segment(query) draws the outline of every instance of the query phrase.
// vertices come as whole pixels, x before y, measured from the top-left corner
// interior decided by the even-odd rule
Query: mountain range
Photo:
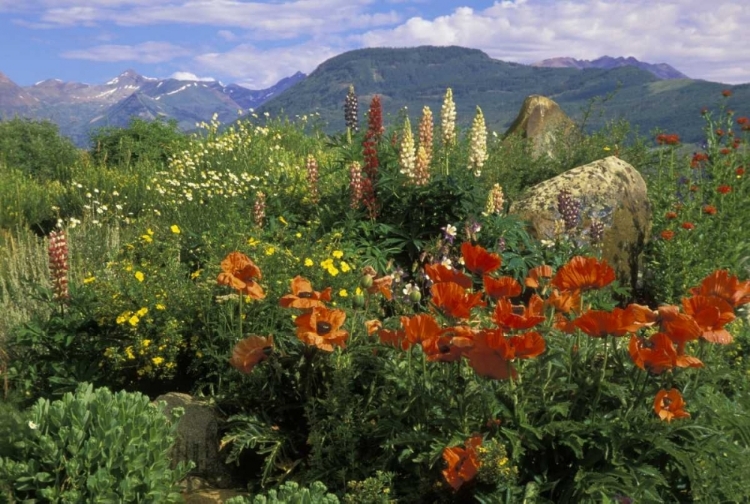
[[[90,131],[101,126],[126,126],[132,117],[175,119],[182,130],[192,130],[197,122],[209,121],[215,113],[224,125],[237,119],[238,110],[252,108],[276,117],[319,113],[328,133],[344,129],[343,102],[349,86],[353,85],[359,98],[361,123],[372,96],[380,94],[387,125],[406,110],[416,121],[423,105],[430,106],[437,118],[446,88],[452,88],[460,126],[469,126],[478,105],[482,108],[489,129],[502,133],[511,124],[525,98],[532,94],[540,94],[555,100],[568,115],[594,129],[613,119],[626,119],[644,134],[656,128],[681,135],[684,141],[700,143],[704,134],[699,112],[702,107],[715,107],[720,103],[722,90],[729,89],[734,93],[727,103],[740,115],[750,115],[750,110],[743,110],[750,102],[750,83],[733,86],[688,78],[668,65],[644,63],[632,58],[603,57],[592,61],[560,58],[527,65],[496,60],[479,50],[454,46],[444,47],[423,46],[411,48],[372,48],[349,51],[325,61],[308,76],[298,72],[267,89],[251,90],[235,84],[150,78],[129,70],[104,84],[94,85],[47,80],[22,88],[0,73],[0,119],[19,116],[51,120],[59,125],[61,133],[70,137],[80,146],[86,146]]]
[[[627,66],[635,67],[649,72],[660,79],[688,79],[689,77],[667,64],[663,63],[653,64],[640,61],[632,57],[625,58],[621,57],[614,58],[609,56],[604,56],[594,60],[580,60],[568,57],[563,57],[548,59],[538,62],[532,64],[532,66],[554,68],[566,68],[587,69],[591,68],[604,69],[612,69]]]
[[[235,84],[225,85],[216,81],[189,81],[170,78],[164,79],[145,77],[132,70],[127,70],[104,84],[94,85],[50,79],[25,87],[18,86],[0,72],[0,118],[19,116],[37,119],[49,119],[60,127],[61,133],[72,138],[79,146],[86,146],[90,131],[103,126],[126,127],[132,117],[147,119],[175,119],[182,130],[194,129],[197,122],[209,121],[215,113],[223,124],[237,119],[239,109],[256,108],[304,78],[304,74],[299,72],[280,81],[269,89],[251,90]]]

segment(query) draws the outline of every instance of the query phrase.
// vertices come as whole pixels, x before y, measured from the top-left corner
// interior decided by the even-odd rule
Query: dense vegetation
[[[154,423],[141,398],[177,390],[207,396],[221,413],[229,463],[237,464],[235,484],[252,494],[242,502],[735,502],[750,499],[750,399],[748,388],[750,249],[746,242],[750,197],[747,111],[728,112],[729,90],[717,109],[695,115],[707,145],[699,152],[685,151],[674,133],[643,139],[621,121],[557,143],[550,155],[534,158],[527,140],[486,135],[481,111],[462,121],[472,126],[456,133],[449,95],[437,89],[424,103],[433,104],[435,127],[424,109],[411,125],[403,111],[386,121],[367,87],[358,100],[371,106],[363,121],[347,104],[346,131],[328,136],[313,114],[292,122],[256,114],[222,130],[217,120],[201,126],[201,134],[182,138],[170,124],[134,122],[125,130],[100,130],[91,148],[66,164],[65,181],[34,169],[33,161],[66,151],[62,141],[37,143],[19,162],[0,150],[0,323],[0,376],[4,381],[0,428],[22,433],[0,438],[0,495],[19,501],[65,491],[105,493],[118,480],[124,492],[156,492],[169,502],[179,470],[153,482],[139,461],[121,461],[121,471],[96,471],[99,463],[74,450],[55,474],[60,451],[90,438],[126,436],[130,423]],[[654,223],[637,292],[628,291],[602,259],[597,230],[579,228],[584,209],[561,195],[559,233],[544,243],[529,237],[524,224],[506,211],[532,185],[610,154],[631,163],[647,181]],[[87,412],[115,400],[101,387],[121,391],[106,430],[87,423]],[[166,424],[154,424],[149,456],[158,458],[171,434]],[[52,429],[39,430],[44,407],[57,411]],[[12,132],[47,128],[36,123],[3,124]],[[81,466],[99,475],[87,486],[81,478]],[[483,61],[481,54],[460,63],[466,71]],[[338,89],[339,109],[347,91]]]

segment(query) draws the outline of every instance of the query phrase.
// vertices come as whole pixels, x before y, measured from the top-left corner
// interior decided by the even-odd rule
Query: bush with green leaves
[[[138,163],[149,163],[163,166],[167,164],[168,159],[187,146],[190,138],[179,130],[176,121],[172,120],[167,122],[160,120],[149,121],[134,116],[126,128],[110,127],[99,128],[91,133],[90,138],[91,147],[89,153],[96,162],[103,165],[129,167]]]
[[[13,501],[70,503],[89,502],[165,502],[181,502],[176,483],[188,473],[189,465],[181,463],[172,469],[169,456],[175,437],[175,424],[163,412],[163,405],[156,406],[140,393],[112,392],[105,388],[94,389],[92,385],[83,382],[74,393],[68,393],[59,400],[40,399],[26,414],[27,424],[13,434],[13,452],[0,458],[0,490]]]
[[[280,485],[278,489],[269,490],[265,495],[257,495],[252,498],[242,497],[234,497],[226,501],[226,504],[339,504],[339,500],[334,494],[328,493],[325,485],[320,482],[312,482],[309,487],[302,487],[294,482],[287,482]]]

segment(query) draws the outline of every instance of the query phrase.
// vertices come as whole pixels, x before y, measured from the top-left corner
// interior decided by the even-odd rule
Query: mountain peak
[[[689,78],[684,74],[665,63],[652,64],[646,62],[642,62],[631,56],[627,57],[613,57],[605,55],[594,60],[580,60],[569,57],[561,57],[548,59],[538,62],[532,64],[532,66],[541,67],[586,69],[587,68],[610,69],[626,66],[632,66],[649,72],[659,79],[685,79]]]

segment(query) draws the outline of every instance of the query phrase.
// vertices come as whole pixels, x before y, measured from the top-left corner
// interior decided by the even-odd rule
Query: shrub
[[[111,127],[105,127],[98,129],[91,134],[90,141],[91,146],[90,154],[94,160],[100,164],[127,166],[140,162],[145,162],[165,165],[170,157],[187,145],[188,139],[178,128],[176,121],[147,121],[136,117],[131,119],[127,128]]]
[[[182,463],[172,470],[168,454],[174,441],[174,427],[162,412],[162,406],[156,407],[142,394],[122,391],[114,394],[105,388],[93,389],[92,384],[80,384],[75,394],[68,393],[60,400],[52,401],[41,399],[29,410],[27,426],[14,432],[14,451],[0,459],[0,491],[24,502],[180,502],[180,497],[175,485],[191,468]]]
[[[57,179],[64,183],[69,179],[71,166],[79,159],[79,152],[70,140],[59,135],[58,126],[48,121],[36,121],[27,119],[15,118],[9,121],[0,122],[0,167],[3,163],[9,168],[15,168],[20,170],[24,173],[40,180],[50,180]]]

